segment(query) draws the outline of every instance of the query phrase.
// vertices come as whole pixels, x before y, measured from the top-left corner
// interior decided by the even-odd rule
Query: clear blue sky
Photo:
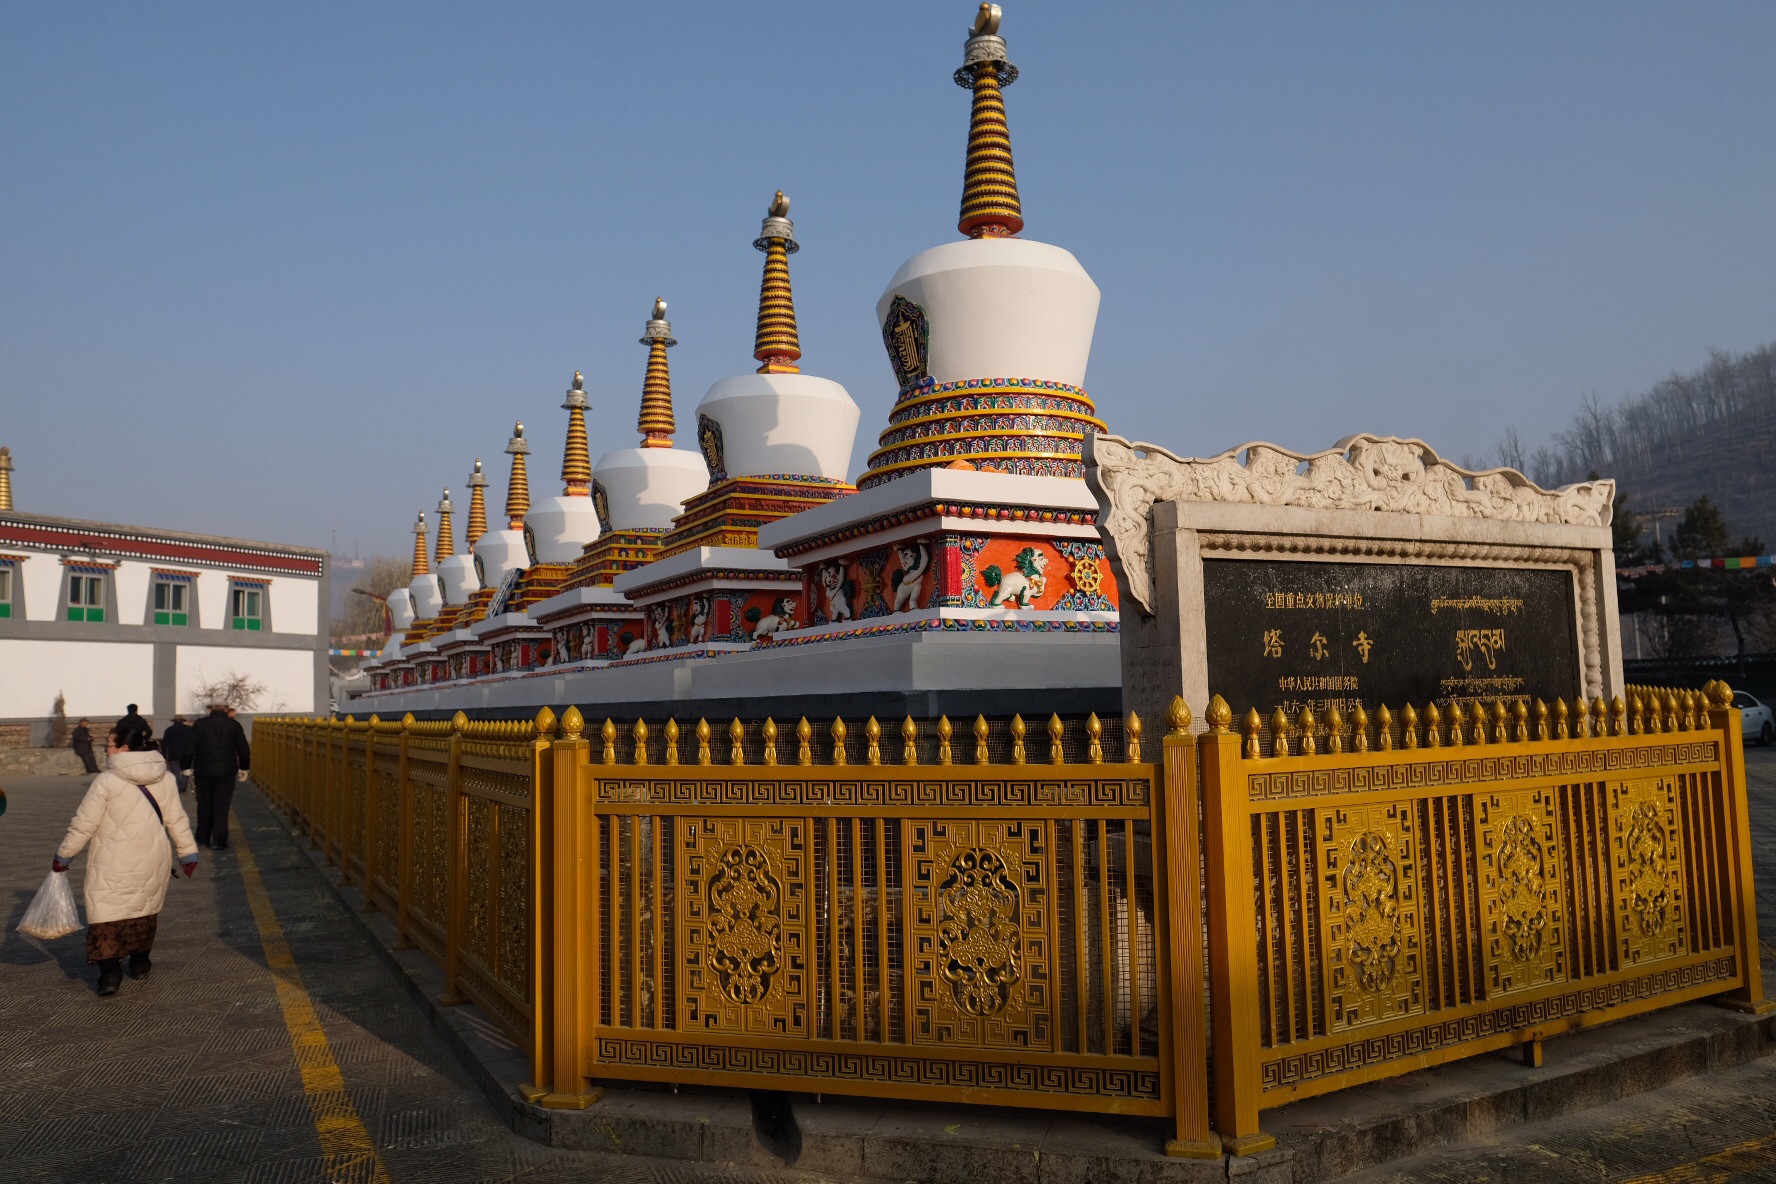
[[[645,354],[636,341],[653,296],[667,296],[680,345],[672,357],[681,429],[712,380],[748,369],[761,257],[749,247],[773,189],[787,190],[804,249],[792,261],[806,369],[844,382],[863,409],[855,463],[872,449],[893,393],[872,306],[904,257],[954,237],[969,97],[951,83],[971,3],[901,4],[158,5],[12,4],[0,10],[0,440],[15,449],[18,508],[321,545],[404,553],[412,517],[485,457],[499,506],[511,420],[531,425],[533,490],[556,492],[567,379],[581,368],[593,397],[593,453],[631,443]],[[1203,454],[1257,437],[1311,449],[1358,430],[1420,435],[1450,455],[1485,451],[1510,423],[1533,445],[1564,423],[1586,390],[1614,399],[1702,361],[1709,345],[1739,351],[1776,337],[1775,3],[1094,5],[1008,0],[1003,30],[1023,77],[1006,96],[1029,236],[1070,248],[1104,291],[1088,383],[1112,431]]]

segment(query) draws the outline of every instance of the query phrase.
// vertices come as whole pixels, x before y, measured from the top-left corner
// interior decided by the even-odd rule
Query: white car
[[[1733,691],[1733,706],[1742,711],[1742,724],[1744,737],[1748,742],[1754,738],[1759,745],[1768,746],[1776,739],[1776,719],[1771,708],[1744,691]]]

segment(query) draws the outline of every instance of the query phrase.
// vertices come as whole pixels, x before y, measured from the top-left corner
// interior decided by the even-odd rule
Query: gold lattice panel
[[[1610,786],[1611,868],[1615,898],[1617,935],[1621,968],[1688,952],[1675,781],[1669,778],[1650,778],[1623,781]]]
[[[1330,1012],[1334,1030],[1421,1014],[1425,1009],[1415,835],[1407,803],[1386,803],[1369,806],[1319,810],[1322,898],[1324,902],[1323,945],[1330,970]]]
[[[804,818],[687,818],[682,820],[678,898],[682,903],[679,921],[683,968],[680,1003],[684,1028],[762,1036],[807,1036],[811,1020],[808,911],[810,867],[809,825]]]
[[[1486,993],[1489,998],[1514,991],[1557,984],[1567,979],[1561,888],[1564,881],[1557,806],[1553,789],[1540,789],[1476,795],[1475,803]]]
[[[1047,821],[948,820],[906,822],[912,900],[908,939],[914,981],[911,1040],[918,1044],[1052,1051],[1057,1034],[1050,935],[1054,897],[1051,835]]]

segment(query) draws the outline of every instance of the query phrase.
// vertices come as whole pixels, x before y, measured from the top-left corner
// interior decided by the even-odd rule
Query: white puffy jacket
[[[158,752],[122,752],[111,755],[108,769],[93,779],[56,854],[65,864],[92,842],[83,888],[89,924],[154,915],[161,910],[173,865],[166,836],[170,834],[180,856],[196,856],[197,848],[173,777],[168,772],[163,758]],[[144,795],[144,787],[160,806],[161,819]]]

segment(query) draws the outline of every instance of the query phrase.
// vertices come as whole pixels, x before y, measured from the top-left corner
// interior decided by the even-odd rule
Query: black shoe
[[[101,972],[98,980],[96,994],[101,997],[108,997],[116,995],[119,991],[122,979],[122,971],[112,967]]]
[[[209,849],[216,851],[228,850],[228,844],[224,843],[209,843]]]
[[[151,958],[146,954],[132,954],[128,960],[127,971],[130,977],[138,980],[147,978],[152,970]]]

